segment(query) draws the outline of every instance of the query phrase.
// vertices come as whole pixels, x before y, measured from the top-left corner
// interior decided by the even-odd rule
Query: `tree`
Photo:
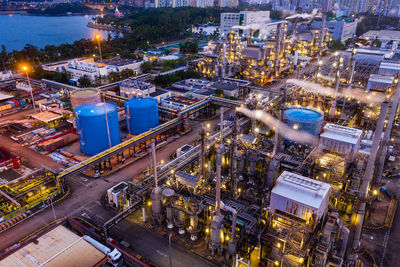
[[[146,61],[148,62],[143,62],[141,65],[141,69],[142,73],[151,73],[152,69],[152,62],[150,61]]]
[[[224,97],[224,90],[219,88],[218,87],[215,91],[215,95],[220,97]]]
[[[341,39],[340,39],[333,41],[331,45],[331,49],[334,51],[339,50],[343,50],[345,48],[341,41]]]
[[[125,69],[121,71],[120,75],[121,79],[124,79],[134,76],[134,71],[131,69]]]
[[[219,39],[220,35],[219,28],[218,28],[209,36],[210,40],[216,41],[215,40]]]
[[[85,75],[81,77],[78,80],[79,86],[82,87],[89,87],[91,86],[91,82],[89,78]]]

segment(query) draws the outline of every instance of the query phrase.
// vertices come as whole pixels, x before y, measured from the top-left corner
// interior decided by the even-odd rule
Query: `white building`
[[[95,82],[99,78],[108,76],[109,72],[110,72],[107,65],[102,63],[94,63],[96,62],[90,63],[72,61],[65,67],[65,71],[71,74],[71,81],[75,82],[82,77],[86,76],[86,77],[90,79],[91,82]]]
[[[393,85],[394,80],[394,76],[387,76],[376,74],[371,74],[368,80],[368,81],[366,89],[367,91],[371,91],[386,92],[387,89]]]
[[[400,73],[400,63],[386,62],[381,62],[378,72],[379,75],[393,76]]]
[[[319,146],[319,150],[323,152],[333,152],[345,155],[347,159],[352,160],[356,157],[359,150],[362,134],[362,130],[343,126],[329,123],[324,126],[323,131],[320,135]]]
[[[13,78],[13,74],[12,71],[0,71],[0,81],[2,81],[6,80],[11,79]]]
[[[156,92],[156,87],[153,85],[149,83],[138,80],[124,80],[126,81],[122,81],[119,85],[121,97],[122,96],[129,98],[149,97],[152,93]]]
[[[367,32],[362,35],[363,38],[373,40],[375,39],[379,39],[382,43],[381,47],[386,47],[387,43],[391,41],[392,41],[392,49],[396,50],[400,41],[400,31],[387,30],[383,30],[377,31],[372,30]]]
[[[73,61],[75,61],[81,63],[94,63],[94,59],[89,57],[83,57],[79,58],[75,58],[70,60],[66,60],[57,62],[54,62],[46,64],[42,64],[42,68],[47,71],[56,72],[61,72],[66,71],[66,67]]]
[[[270,22],[249,24],[245,26],[234,26],[231,28],[233,32],[239,36],[249,38],[251,34],[253,34],[252,36],[262,40],[267,38],[271,36],[275,31],[276,33],[277,25],[283,22],[281,21],[268,21]]]
[[[351,38],[355,37],[358,21],[358,19],[343,19],[341,20],[330,20],[326,21],[326,26],[328,29],[330,36],[332,36],[334,40],[340,40],[343,42],[350,38]],[[312,26],[312,27],[316,28],[320,28],[322,24],[322,21],[313,21]]]
[[[222,37],[226,36],[234,26],[246,26],[252,24],[263,24],[270,20],[270,11],[242,11],[239,13],[221,13],[220,20],[220,32]]]
[[[328,184],[286,171],[284,171],[278,178],[271,192],[270,205],[270,213],[275,214],[290,215],[306,221],[314,220],[316,222],[325,215],[328,210],[329,199],[331,190],[331,186]]]

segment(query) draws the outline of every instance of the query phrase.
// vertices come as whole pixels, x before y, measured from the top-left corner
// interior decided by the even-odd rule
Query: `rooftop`
[[[152,97],[156,97],[166,93],[168,93],[168,91],[159,89],[156,89],[156,91],[152,93],[148,94]]]
[[[32,242],[21,248],[12,254],[0,261],[0,266],[21,266],[28,267],[45,266],[73,266],[77,267],[94,266],[107,256],[97,249],[85,240],[61,225],[39,237],[36,243]]]
[[[108,65],[121,66],[123,66],[139,62],[141,62],[141,60],[127,58],[123,58],[115,57],[116,58],[104,59],[102,62]]]
[[[0,101],[10,99],[14,97],[15,96],[6,93],[0,92]]]
[[[58,114],[48,111],[44,111],[46,112],[41,112],[31,115],[32,118],[36,119],[45,123],[51,122],[51,121],[62,118],[62,116]]]
[[[322,202],[326,196],[330,191],[331,186],[329,184],[315,180],[293,173],[285,171],[277,178],[276,184],[272,190],[272,194],[280,195],[285,198],[290,199],[308,206],[319,209],[322,203]]]
[[[323,133],[321,133],[320,137],[323,138],[335,140],[340,141],[345,143],[356,144],[361,139],[362,131],[363,130],[343,126],[329,123],[325,125],[323,129],[324,129]]]

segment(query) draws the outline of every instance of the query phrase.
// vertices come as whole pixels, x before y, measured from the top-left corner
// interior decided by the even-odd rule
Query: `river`
[[[108,33],[89,28],[86,26],[93,16],[88,15],[78,16],[58,16],[54,17],[18,15],[14,14],[15,15],[0,15],[0,45],[5,45],[8,52],[9,51],[23,49],[26,44],[31,44],[40,48],[43,48],[47,45],[57,45],[65,43],[71,43],[82,38],[92,38],[98,31],[105,39]]]

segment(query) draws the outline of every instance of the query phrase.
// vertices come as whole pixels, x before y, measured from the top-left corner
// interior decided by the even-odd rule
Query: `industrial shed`
[[[0,266],[27,267],[46,266],[67,266],[82,267],[93,266],[105,259],[106,255],[93,246],[81,237],[77,235],[65,227],[61,225],[38,237],[36,242],[32,242],[22,247],[7,257],[0,261]]]
[[[278,178],[275,185],[272,189],[270,203],[270,211],[273,213],[282,212],[307,221],[314,215],[316,221],[323,217],[328,210],[329,198],[331,187],[329,184],[315,180],[293,173],[286,171],[284,171]]]

